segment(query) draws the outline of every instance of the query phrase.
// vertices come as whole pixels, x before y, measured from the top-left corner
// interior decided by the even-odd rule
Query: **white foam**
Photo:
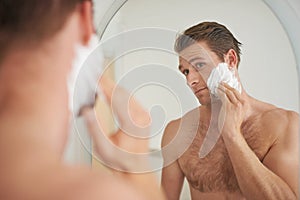
[[[242,89],[241,90],[241,85],[235,75],[234,70],[235,69],[230,70],[227,64],[228,63],[219,63],[217,67],[213,69],[207,81],[207,85],[210,91],[213,96],[218,98],[218,87],[221,82],[225,82],[226,83],[230,86],[235,89],[240,93],[241,93]]]

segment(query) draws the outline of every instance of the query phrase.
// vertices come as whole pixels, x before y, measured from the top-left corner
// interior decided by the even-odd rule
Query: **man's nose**
[[[198,84],[201,78],[200,74],[197,72],[193,70],[191,70],[187,76],[187,82],[188,84],[191,88]]]

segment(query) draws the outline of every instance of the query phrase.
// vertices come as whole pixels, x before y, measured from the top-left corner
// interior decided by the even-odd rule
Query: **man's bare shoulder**
[[[180,125],[181,119],[182,118],[178,118],[178,119],[173,120],[169,122],[164,130],[163,136],[161,142],[161,147],[163,147],[169,144],[173,139],[176,135],[178,129]]]
[[[61,170],[61,179],[65,178],[65,179],[69,181],[62,181],[61,189],[65,188],[64,189],[63,199],[121,199],[124,197],[129,197],[135,199],[143,199],[141,195],[126,183],[122,179],[102,171],[94,171],[88,168],[66,167]],[[57,173],[56,178],[59,177]],[[115,192],[117,188],[118,192]]]
[[[0,192],[0,196],[6,199],[41,199],[48,200],[53,199],[76,200],[89,199],[93,200],[100,199],[122,199],[125,197],[131,199],[144,199],[142,195],[127,183],[121,179],[116,178],[104,172],[97,171],[97,172],[87,167],[77,167],[58,164],[59,165],[45,166],[42,168],[39,166],[28,169],[21,173],[16,173],[12,175],[8,175],[9,180],[2,184],[0,180],[0,185],[3,186]]]
[[[183,116],[177,119],[170,121],[167,125],[164,131],[161,147],[162,145],[162,147],[168,144],[176,135],[180,129],[187,130],[193,128],[197,129],[198,127],[200,116],[200,106],[189,111]]]
[[[271,132],[275,134],[279,138],[289,133],[294,134],[298,134],[298,132],[293,131],[289,131],[292,129],[298,129],[299,131],[299,114],[296,112],[279,108],[275,108],[262,113],[261,117],[262,127],[265,130],[271,133]]]
[[[132,185],[128,184],[128,180],[126,181],[123,179],[103,171],[94,171],[87,169],[79,169],[81,170],[74,169],[70,175],[74,182],[74,186],[78,188],[76,189],[67,185],[66,187],[72,190],[72,191],[76,191],[77,194],[71,194],[73,197],[69,199],[123,199],[125,197],[129,199],[146,199],[144,195],[140,192]],[[78,198],[79,194],[82,197]],[[81,175],[76,175],[79,173]]]

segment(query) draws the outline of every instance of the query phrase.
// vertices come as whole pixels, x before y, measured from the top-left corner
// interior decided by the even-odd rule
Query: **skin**
[[[195,112],[199,112],[200,116],[198,130],[196,135],[186,152],[181,155],[174,155],[179,158],[171,164],[163,168],[161,184],[166,193],[168,199],[172,200],[179,199],[182,188],[184,177],[188,180],[192,199],[252,199],[298,199],[299,195],[298,188],[299,150],[298,152],[299,115],[294,112],[281,109],[267,103],[262,102],[248,95],[243,88],[241,94],[226,84],[220,84],[219,89],[220,100],[216,101],[211,98],[206,83],[208,72],[220,62],[226,62],[229,66],[234,68],[238,80],[237,65],[237,56],[235,51],[231,49],[224,56],[224,60],[220,60],[210,49],[205,42],[198,42],[202,49],[198,51],[193,47],[189,47],[181,52],[179,62],[180,71],[185,75],[188,84],[200,102],[201,106],[182,117],[169,123],[165,130],[162,142],[162,148],[170,143],[176,134],[181,134],[188,137],[190,133],[186,131],[178,131],[182,120]],[[205,158],[199,158],[199,152],[209,125],[217,126],[223,124],[220,137],[210,153]],[[212,106],[220,105],[220,118],[211,118],[212,112]],[[166,158],[173,156],[172,153],[162,155]],[[198,57],[206,57],[207,60],[194,59]],[[192,59],[197,60],[193,63],[188,61]],[[199,69],[197,66],[204,67]]]
[[[70,199],[74,200],[81,199],[164,199],[156,182],[155,177],[150,174],[141,174],[137,175],[119,172],[113,175],[93,170],[86,166],[71,166],[64,163],[63,155],[69,131],[69,124],[68,97],[66,81],[74,55],[74,45],[80,43],[84,45],[88,43],[93,31],[92,20],[92,7],[90,2],[84,1],[73,11],[62,29],[38,45],[27,44],[25,38],[22,43],[12,45],[1,62],[0,71],[0,159],[2,160],[0,169],[0,199]],[[129,109],[134,121],[140,125],[147,125],[149,121],[149,114],[133,99]],[[125,149],[132,144],[132,139],[126,137],[122,131],[118,131],[115,136],[114,143]],[[85,108],[82,113],[91,132],[96,125],[94,119],[88,117],[93,108]],[[106,97],[111,98],[111,88],[115,87],[111,81],[102,81],[101,86],[106,92]],[[128,150],[138,153],[146,151],[145,145],[138,145]],[[92,131],[92,135],[98,134]]]

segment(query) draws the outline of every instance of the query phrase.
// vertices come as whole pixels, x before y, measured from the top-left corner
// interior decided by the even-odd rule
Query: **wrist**
[[[240,129],[241,128],[233,128],[231,129],[225,130],[222,132],[222,136],[224,140],[232,142],[234,142],[241,138],[242,137],[243,137],[241,132]]]

